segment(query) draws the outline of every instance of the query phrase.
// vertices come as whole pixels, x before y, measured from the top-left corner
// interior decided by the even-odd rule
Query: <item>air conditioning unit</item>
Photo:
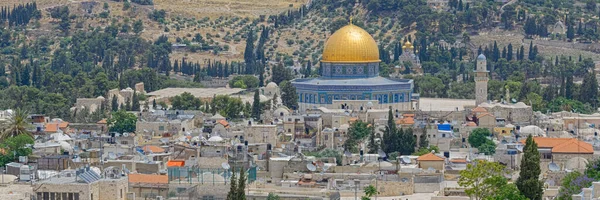
[[[156,196],[156,200],[163,200],[165,199],[161,196]]]

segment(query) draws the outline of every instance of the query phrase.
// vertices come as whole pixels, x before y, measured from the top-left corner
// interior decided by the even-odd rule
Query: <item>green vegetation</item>
[[[28,113],[25,111],[21,109],[17,109],[15,110],[14,110],[9,119],[6,123],[4,127],[0,137],[1,139],[5,139],[15,137],[21,135],[25,135],[31,138],[33,138],[33,137],[32,133],[28,131],[31,125],[28,118]]]
[[[411,155],[419,156],[427,154],[432,152],[437,153],[439,153],[440,152],[438,147],[431,145],[433,146],[426,147],[422,147],[418,149],[419,150],[415,152]]]
[[[480,153],[484,153],[487,155],[492,155],[495,153],[496,145],[492,140],[487,137],[493,136],[492,135],[488,128],[477,128],[472,131],[468,138],[468,141],[471,146],[472,147],[477,148]]]
[[[201,100],[198,98],[194,97],[191,93],[185,92],[180,95],[175,96],[170,98],[171,104],[172,104],[172,108],[178,110],[200,110],[201,106],[203,105]]]
[[[240,88],[244,89],[253,88],[257,88],[259,85],[259,79],[252,75],[245,75],[241,76],[237,76],[233,78],[233,79],[229,81],[229,85],[233,88]]]
[[[378,193],[377,188],[376,188],[372,185],[370,185],[364,188],[365,197],[364,195],[363,197],[362,195],[361,200],[370,200],[372,196],[376,195]]]
[[[469,189],[465,189],[466,194],[472,198],[478,200],[485,199],[504,200],[502,199],[526,200],[527,198],[521,194],[515,185],[508,183],[506,178],[504,178],[505,171],[504,166],[496,162],[491,162],[482,160],[478,160],[476,164],[468,164],[467,169],[460,172],[459,185]]]
[[[129,113],[123,110],[120,110],[116,112],[113,112],[111,118],[109,118],[107,122],[109,127],[110,132],[114,132],[123,133],[128,132],[130,133],[135,132],[136,126],[137,118],[134,113]]]
[[[32,152],[32,147],[34,143],[33,138],[25,134],[22,134],[4,139],[0,144],[0,165],[5,166],[6,164],[17,160],[19,156],[29,156]]]
[[[519,177],[515,183],[523,195],[528,198],[532,200],[541,200],[543,193],[543,183],[539,179],[541,171],[540,166],[540,155],[538,151],[537,145],[534,141],[532,136],[528,135],[525,146],[523,150],[524,154],[521,163],[520,168],[520,172]]]

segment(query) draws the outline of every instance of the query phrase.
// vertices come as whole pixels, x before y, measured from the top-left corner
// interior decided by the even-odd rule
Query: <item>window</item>
[[[121,141],[122,146],[123,145],[127,145],[128,143],[128,141]]]
[[[165,130],[164,126],[159,126],[159,131],[164,131]]]
[[[542,153],[542,158],[545,159],[552,159],[552,154],[550,153]]]
[[[324,140],[328,140],[328,135],[325,135]]]
[[[94,193],[89,194],[91,195],[91,200],[93,200],[94,199],[93,194]]]
[[[291,129],[288,129],[288,132],[291,132]]]
[[[123,198],[123,189],[120,189],[120,198]]]
[[[446,136],[446,134],[442,134],[442,137],[445,138]]]

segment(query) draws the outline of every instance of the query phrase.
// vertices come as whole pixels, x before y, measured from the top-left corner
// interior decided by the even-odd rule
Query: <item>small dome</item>
[[[223,138],[219,136],[213,136],[209,138],[208,141],[211,142],[222,142],[223,140]]]
[[[477,60],[483,61],[486,60],[486,56],[482,54],[480,54],[477,58]]]
[[[278,85],[276,83],[272,82],[271,82],[267,84],[266,88],[278,88]]]
[[[106,99],[102,96],[98,96],[97,99],[101,99],[103,100]]]

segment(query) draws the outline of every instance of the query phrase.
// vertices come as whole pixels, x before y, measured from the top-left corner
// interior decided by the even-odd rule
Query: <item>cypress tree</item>
[[[227,195],[227,200],[236,200],[237,195],[236,195],[238,191],[237,188],[237,182],[236,176],[235,169],[232,169],[232,176],[230,180],[230,190]]]
[[[246,200],[245,191],[245,187],[247,179],[246,176],[244,168],[240,168],[240,176],[238,180],[236,196],[235,200]]]
[[[124,109],[127,111],[131,111],[131,100],[132,99],[128,98],[127,97]]]
[[[519,177],[515,183],[520,192],[526,197],[532,200],[541,200],[543,192],[543,184],[539,179],[541,171],[540,166],[540,155],[538,151],[538,145],[534,142],[533,137],[529,135],[526,142],[523,152],[524,152],[520,167],[521,171],[520,172]]]
[[[261,111],[262,111],[260,103],[260,98],[259,91],[260,90],[256,89],[254,95],[254,97],[252,107],[252,111],[251,115],[255,120],[259,120],[260,119]]]
[[[309,78],[311,76],[312,72],[312,65],[310,60],[308,60],[305,72],[305,78]]]
[[[153,109],[156,109],[157,106],[156,99],[153,99],[152,106]]]
[[[382,146],[381,148],[385,151],[383,152],[390,153],[396,151],[396,146],[394,142],[394,138],[397,131],[396,130],[396,126],[392,109],[390,106],[388,113],[388,117],[387,124],[384,131],[382,141]]]
[[[569,99],[573,99],[574,90],[574,86],[573,77],[572,75],[567,75],[566,79],[565,88],[565,98]]]
[[[508,61],[512,60],[513,56],[513,47],[511,43],[509,43],[507,50],[507,54],[506,58]]]
[[[119,107],[118,102],[118,100],[116,96],[117,95],[113,95],[111,104],[111,108],[113,109],[110,109],[114,112],[118,111]],[[154,109],[156,106],[156,102],[154,99]]]
[[[498,60],[500,57],[500,52],[498,48],[497,43],[495,40],[493,46],[492,57],[493,61],[498,61]]]
[[[429,146],[429,142],[427,138],[427,129],[428,128],[424,127],[422,132],[420,136],[419,143],[419,148],[425,148]]]
[[[131,111],[140,111],[140,107],[138,94],[136,94],[136,90],[134,90],[134,94],[133,95]]]

